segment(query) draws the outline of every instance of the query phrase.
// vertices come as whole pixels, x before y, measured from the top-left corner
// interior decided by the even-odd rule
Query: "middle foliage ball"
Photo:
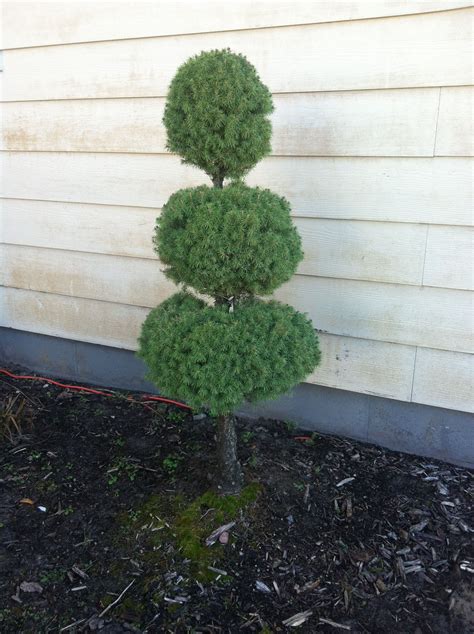
[[[156,232],[154,240],[157,252],[163,264],[167,266],[165,273],[173,281],[191,286],[201,293],[217,297],[226,297],[244,295],[267,295],[291,278],[303,256],[300,238],[290,218],[290,207],[286,200],[268,190],[248,187],[242,183],[233,183],[221,189],[204,186],[180,190],[170,197],[157,221]]]

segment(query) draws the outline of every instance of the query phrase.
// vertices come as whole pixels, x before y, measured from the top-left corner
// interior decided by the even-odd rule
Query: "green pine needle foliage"
[[[271,125],[268,117],[273,109],[271,94],[260,80],[254,67],[242,56],[226,50],[213,50],[193,57],[180,67],[170,86],[164,118],[168,136],[168,149],[181,155],[185,162],[201,168],[212,178],[214,188],[204,186],[180,190],[171,196],[157,221],[154,243],[167,274],[171,279],[213,299],[213,306],[185,291],[176,294],[151,311],[143,325],[139,343],[139,353],[149,368],[148,378],[163,392],[182,400],[195,408],[207,407],[212,415],[228,414],[245,401],[251,402],[278,397],[307,377],[319,363],[320,355],[317,336],[309,319],[291,307],[274,301],[263,302],[258,296],[268,295],[292,276],[302,258],[301,240],[291,220],[289,204],[285,199],[265,189],[247,187],[240,179],[270,150]],[[223,187],[225,177],[235,182]]]
[[[307,376],[319,362],[320,355],[317,337],[309,319],[291,307],[274,301],[266,302],[252,298],[243,299],[237,303],[233,312],[229,312],[227,305],[210,306],[185,291],[174,295],[150,312],[142,328],[139,353],[149,368],[148,378],[166,393],[174,396],[197,408],[207,406],[212,415],[228,413],[245,401],[251,402],[275,397],[287,391]]]
[[[303,257],[300,238],[290,218],[290,206],[286,200],[268,190],[248,187],[242,183],[235,183],[221,189],[204,186],[180,190],[171,196],[157,222],[155,241],[156,249],[162,263],[167,265],[166,274],[175,282],[191,286],[201,293],[217,297],[227,297],[247,294],[262,295],[269,294],[292,276]]]
[[[268,116],[273,110],[272,97],[267,87],[261,82],[255,69],[243,56],[227,50],[212,50],[192,57],[180,67],[170,85],[163,119],[168,135],[168,149],[180,155],[185,162],[201,168],[213,179],[221,182],[224,177],[240,178],[270,151],[271,125]]]

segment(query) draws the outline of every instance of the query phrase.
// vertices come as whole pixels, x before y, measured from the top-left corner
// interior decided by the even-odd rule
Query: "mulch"
[[[239,511],[225,538],[208,547],[212,578],[199,577],[173,535],[173,506],[191,503],[213,487],[215,427],[211,419],[171,405],[128,401],[124,392],[110,397],[75,392],[45,383],[0,377],[0,632],[189,632],[198,633],[275,632],[461,634],[474,631],[474,474],[467,469],[358,442],[300,431],[289,421],[238,421],[239,449],[247,483],[259,483],[258,499]],[[139,512],[156,495],[168,515],[143,523]],[[213,523],[213,508],[206,508],[198,521]],[[135,528],[122,540],[125,519]],[[11,428],[13,415],[21,430]],[[160,529],[164,539],[155,541]]]

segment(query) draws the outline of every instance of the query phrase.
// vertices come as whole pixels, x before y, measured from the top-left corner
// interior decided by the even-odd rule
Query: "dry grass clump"
[[[24,437],[26,433],[31,431],[33,424],[33,417],[31,409],[28,405],[27,400],[19,394],[15,394],[6,397],[0,401],[0,441],[6,441],[12,444],[16,444]]]

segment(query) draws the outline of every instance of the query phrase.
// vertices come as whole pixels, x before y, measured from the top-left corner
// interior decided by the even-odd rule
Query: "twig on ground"
[[[60,633],[67,631],[84,622],[87,619],[83,619],[76,621],[64,627],[59,630]]]
[[[117,598],[117,599],[110,604],[99,614],[99,618],[101,618],[113,607],[120,602],[120,601],[125,594],[129,589],[135,582],[137,580],[133,579],[130,583],[122,592]]]

